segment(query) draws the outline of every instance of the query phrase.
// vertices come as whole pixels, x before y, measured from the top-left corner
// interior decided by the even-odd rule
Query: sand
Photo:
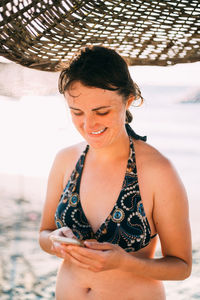
[[[0,263],[0,289],[1,299],[12,299],[16,300],[29,299],[54,299],[55,282],[57,266],[58,266],[59,259],[43,252],[40,248],[38,242],[38,231],[40,219],[40,211],[32,208],[29,202],[22,199],[5,198],[5,197],[1,203],[4,203],[3,208],[0,212],[0,231],[1,235],[0,242],[0,250],[1,254]]]

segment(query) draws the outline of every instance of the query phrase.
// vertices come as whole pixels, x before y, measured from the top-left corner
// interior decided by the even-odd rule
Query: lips
[[[97,136],[103,133],[104,133],[107,128],[105,127],[106,128],[96,131],[90,132],[90,135],[94,135]]]

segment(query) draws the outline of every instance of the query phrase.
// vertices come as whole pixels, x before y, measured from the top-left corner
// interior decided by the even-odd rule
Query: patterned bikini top
[[[86,155],[90,146],[88,144],[79,159],[61,196],[55,215],[55,220],[57,228],[68,226],[79,240],[91,239],[95,239],[99,242],[107,242],[117,244],[127,252],[136,251],[148,245],[151,239],[151,232],[149,223],[145,214],[143,205],[140,194],[136,166],[134,146],[131,137],[129,137],[130,143],[130,153],[122,188],[118,198],[110,214],[96,232],[94,233],[84,213],[80,199],[80,184],[82,172]]]

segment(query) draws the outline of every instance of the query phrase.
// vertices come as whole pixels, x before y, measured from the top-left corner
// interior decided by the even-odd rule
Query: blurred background
[[[38,231],[41,213],[45,197],[48,174],[55,156],[59,150],[82,140],[81,136],[75,131],[63,97],[57,93],[57,85],[58,73],[45,72],[26,68],[0,57],[0,199],[1,203],[0,216],[0,246],[1,254],[0,277],[1,299],[53,299],[54,295],[56,271],[60,260],[41,251],[38,244]],[[159,150],[172,161],[184,184],[188,194],[193,243],[193,269],[191,277],[182,282],[165,282],[168,299],[184,300],[193,299],[200,299],[199,279],[200,275],[200,237],[199,233],[200,223],[199,213],[200,209],[199,194],[200,142],[200,62],[165,67],[141,66],[129,67],[133,79],[140,87],[145,100],[144,104],[140,107],[132,107],[133,119],[132,126],[137,133],[148,137],[148,142]]]

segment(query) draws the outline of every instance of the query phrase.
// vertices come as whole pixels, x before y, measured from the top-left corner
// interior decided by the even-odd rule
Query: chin
[[[91,147],[95,149],[98,149],[103,148],[107,146],[107,143],[103,142],[95,142],[88,139],[86,139],[86,141],[89,145]]]

